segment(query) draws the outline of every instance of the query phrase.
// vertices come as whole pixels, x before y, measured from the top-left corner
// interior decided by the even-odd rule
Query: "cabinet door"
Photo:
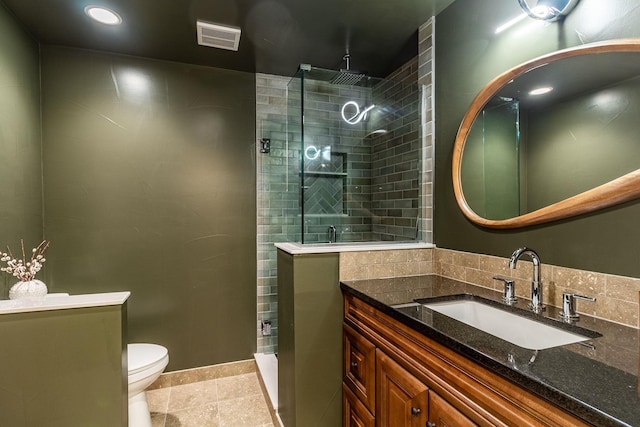
[[[375,423],[374,418],[364,405],[350,389],[347,385],[343,383],[343,427],[374,427]]]
[[[427,420],[428,412],[428,387],[397,363],[378,349],[376,349],[376,427],[425,427]]]
[[[448,402],[431,390],[429,392],[429,420],[428,427],[472,427],[477,425],[469,419]]]
[[[344,325],[343,352],[344,356],[343,365],[343,377],[344,381],[361,401],[362,401],[370,412],[374,413],[375,409],[375,346],[347,325]]]

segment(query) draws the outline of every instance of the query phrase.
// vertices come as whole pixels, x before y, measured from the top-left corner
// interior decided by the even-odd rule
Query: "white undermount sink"
[[[585,341],[591,338],[563,330],[483,303],[471,300],[456,300],[450,301],[423,304],[428,308],[521,347],[533,350],[541,350],[563,345]]]

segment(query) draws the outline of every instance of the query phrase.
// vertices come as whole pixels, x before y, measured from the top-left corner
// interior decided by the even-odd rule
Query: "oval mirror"
[[[475,223],[489,228],[514,228],[543,223],[589,212],[640,197],[640,39],[622,39],[570,48],[537,58],[507,71],[490,82],[477,95],[464,117],[455,141],[452,168],[454,192],[458,204],[465,216]]]

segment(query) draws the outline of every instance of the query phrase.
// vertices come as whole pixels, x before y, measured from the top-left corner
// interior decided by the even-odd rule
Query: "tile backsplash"
[[[354,252],[344,252],[340,253],[340,280],[352,280],[397,277],[421,275],[424,274],[433,274],[434,258],[434,254],[433,249],[413,249],[409,250],[389,250]]]
[[[524,260],[519,261],[515,270],[509,270],[507,258],[443,249],[426,249],[355,252],[344,252],[340,254],[340,280],[351,280],[409,276],[423,274],[436,274],[487,288],[502,290],[502,283],[492,278],[497,275],[515,280],[517,297],[528,299],[530,295],[530,282],[532,274],[532,263]],[[595,302],[577,301],[577,312],[638,328],[640,279],[574,269],[542,263],[541,272],[544,289],[543,295],[545,304],[560,307],[563,291],[597,298]]]

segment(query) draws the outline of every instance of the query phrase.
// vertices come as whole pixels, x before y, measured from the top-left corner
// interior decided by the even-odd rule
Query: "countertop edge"
[[[124,304],[130,295],[129,291],[73,295],[52,295],[39,299],[0,300],[0,315],[59,310],[107,306],[120,305]]]
[[[286,242],[282,243],[273,243],[276,247],[292,255],[326,253],[355,252],[360,252],[384,250],[426,249],[433,249],[437,245],[430,243],[417,242],[407,243],[392,243],[374,242],[360,243],[308,244],[301,244],[293,242]]]

